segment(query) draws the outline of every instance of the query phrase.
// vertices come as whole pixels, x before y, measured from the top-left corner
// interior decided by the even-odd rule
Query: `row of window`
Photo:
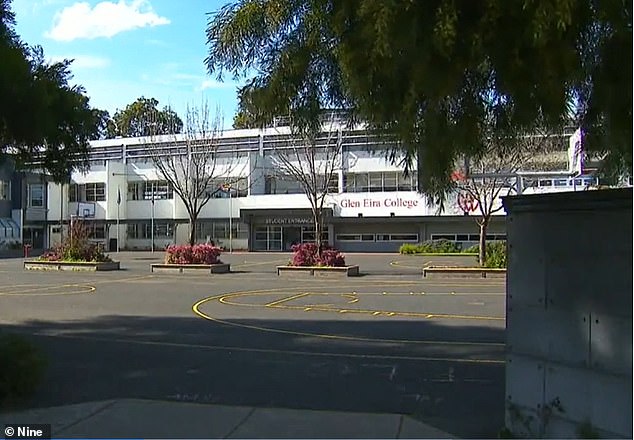
[[[206,241],[211,240],[215,241],[223,239],[229,239],[229,231],[231,230],[231,238],[236,239],[247,239],[249,230],[248,225],[235,221],[231,223],[231,229],[230,226],[229,221],[206,221],[197,223],[196,238],[198,240],[202,240]]]
[[[131,223],[127,225],[127,237],[131,239],[152,239],[152,222],[138,222],[136,223]],[[161,221],[154,221],[154,239],[172,239],[174,236],[174,223]]]
[[[595,177],[579,177],[574,179],[568,178],[544,179],[523,178],[523,184],[524,188],[545,187],[563,187],[584,186],[599,185],[599,179]]]
[[[105,183],[88,183],[86,184],[69,184],[69,196],[68,198],[69,202],[87,202],[106,201],[106,187]]]
[[[418,242],[419,236],[418,234],[407,234],[399,233],[395,234],[369,233],[363,233],[361,234],[336,234],[336,240],[338,241],[355,242],[353,241],[364,242],[383,242],[387,241],[406,242]]]
[[[417,180],[414,175],[405,176],[403,172],[391,171],[387,172],[348,173],[344,174],[344,192],[383,192],[406,191],[415,191],[417,188]]]
[[[456,242],[466,242],[464,241],[479,242],[479,234],[431,234],[431,240],[438,240],[443,239]],[[486,241],[506,241],[506,235],[504,234],[486,234]]]

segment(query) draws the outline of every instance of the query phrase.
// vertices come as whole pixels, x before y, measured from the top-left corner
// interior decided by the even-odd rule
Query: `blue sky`
[[[187,105],[199,106],[205,99],[211,109],[220,108],[226,128],[230,126],[237,106],[236,89],[239,84],[229,77],[220,82],[207,74],[204,63],[207,52],[205,31],[209,13],[219,10],[228,0],[13,0],[12,8],[16,15],[17,31],[23,41],[31,45],[41,45],[47,58],[54,60],[66,58],[76,59],[71,68],[74,76],[73,82],[84,86],[92,106],[107,110],[112,114],[141,96],[158,98],[160,107],[171,105],[183,119]]]

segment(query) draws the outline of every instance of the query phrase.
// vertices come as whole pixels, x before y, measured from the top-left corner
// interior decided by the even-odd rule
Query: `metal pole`
[[[120,252],[120,201],[121,203],[120,196],[120,185],[118,186],[117,203],[117,230],[116,234],[117,240],[117,252]]]
[[[155,250],[154,233],[154,186],[152,186],[152,190],[151,211],[151,250],[153,254]]]
[[[229,186],[229,229],[230,227],[229,236],[229,250],[231,254],[232,252],[232,201],[231,186]]]

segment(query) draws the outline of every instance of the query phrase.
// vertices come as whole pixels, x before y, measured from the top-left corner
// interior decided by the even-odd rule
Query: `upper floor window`
[[[128,182],[128,200],[167,200],[175,198],[172,186],[166,181],[140,181],[136,182]]]
[[[344,192],[383,192],[406,191],[415,191],[417,188],[416,179],[413,175],[405,176],[405,173],[394,171],[386,171],[384,172],[346,173],[344,176]]]
[[[295,180],[285,179],[280,178],[273,176],[266,176],[265,181],[265,194],[300,194],[305,193],[300,182]]]
[[[248,197],[248,180],[245,176],[244,178],[218,178],[212,179],[212,181],[207,189],[207,193],[211,195],[212,198],[229,198],[230,194],[232,198],[239,197]]]
[[[73,184],[69,184],[69,202],[87,202],[106,201],[106,184],[101,182],[102,183]]]
[[[29,184],[27,188],[28,193],[27,195],[28,203],[28,207],[34,207],[36,208],[44,206],[44,185],[39,183],[37,184]]]
[[[10,200],[11,198],[11,183],[10,181],[6,181],[0,180],[0,200]]]

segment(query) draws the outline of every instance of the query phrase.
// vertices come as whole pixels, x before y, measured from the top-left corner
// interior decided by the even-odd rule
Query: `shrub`
[[[418,246],[417,244],[405,243],[400,246],[399,251],[402,254],[414,254],[419,252],[418,250]]]
[[[480,245],[476,244],[462,250],[462,253],[466,253],[479,254],[479,246]]]
[[[399,248],[400,253],[405,254],[432,253],[456,253],[460,252],[460,247],[457,243],[444,239],[438,240],[431,240],[416,244],[404,244]]]
[[[69,233],[60,244],[44,252],[40,259],[47,261],[74,261],[97,262],[106,262],[111,260],[107,254],[105,254],[101,246],[96,243],[91,242],[89,238],[90,234],[88,229],[81,221],[76,221],[72,223]]]
[[[316,266],[339,267],[345,266],[345,257],[339,251],[328,246],[323,246],[321,255],[318,255],[316,243],[303,243],[294,245],[291,248],[293,255],[290,265],[295,266]]]
[[[0,407],[15,401],[29,396],[35,391],[42,379],[46,363],[40,353],[35,346],[22,337],[15,335],[4,335],[0,334]]]
[[[193,246],[187,245],[171,245],[166,248],[165,261],[166,264],[208,264],[206,265],[222,263],[220,262],[219,257],[221,253],[221,249],[210,244],[197,244]]]
[[[505,241],[496,241],[494,242],[487,243],[486,248],[486,258],[485,267],[492,268],[507,268],[507,247]]]
[[[506,268],[506,257],[507,259],[506,250],[506,241],[493,241],[491,242],[487,242],[486,247],[486,258],[485,267],[492,268]],[[462,253],[468,253],[479,254],[479,245],[477,244],[465,249]]]

